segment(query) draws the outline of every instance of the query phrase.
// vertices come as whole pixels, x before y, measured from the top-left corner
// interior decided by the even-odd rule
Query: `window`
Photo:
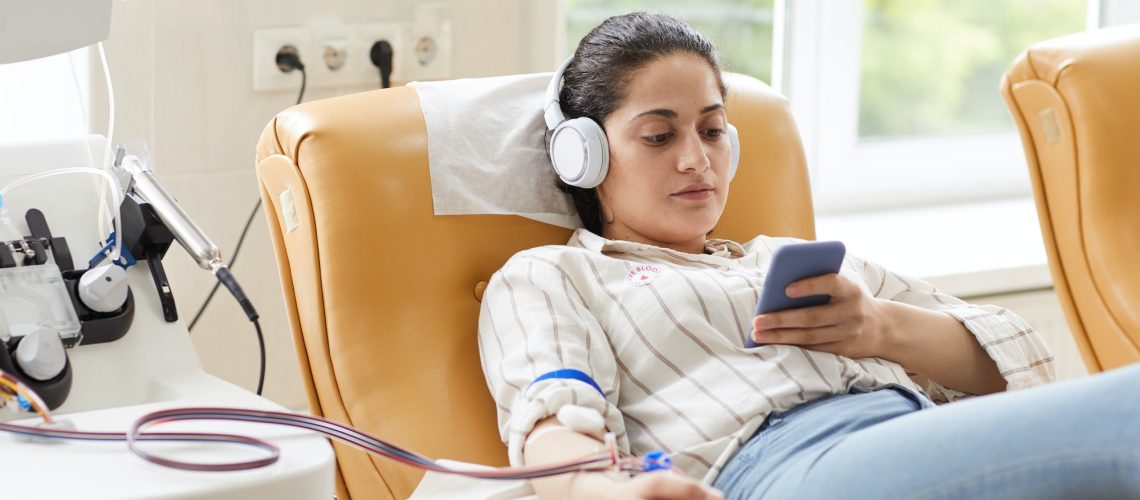
[[[712,39],[717,46],[723,70],[746,74],[767,82],[771,80],[772,68],[774,16],[773,0],[722,0],[697,2],[677,0],[650,1],[646,0],[566,0],[566,29],[565,56],[571,55],[583,36],[608,17],[639,10],[668,14],[684,20]]]
[[[998,89],[1001,77],[1021,50],[1038,41],[1083,30],[1092,16],[1085,0],[922,0],[876,0],[828,2],[809,0],[790,2],[792,25],[789,94],[805,139],[817,209],[822,213],[1026,195],[1030,188],[1019,137]]]
[[[88,121],[91,84],[88,49],[80,49],[72,52],[28,61],[0,65],[0,143],[82,136],[91,130]]]
[[[812,175],[815,206],[821,214],[1025,196],[1031,192],[1021,143],[998,88],[1002,76],[1019,53],[1035,42],[1107,23],[1136,10],[1127,0],[789,0],[650,1],[646,0],[566,0],[565,54],[569,54],[587,31],[609,16],[641,9],[674,15],[691,23],[717,43],[725,69],[755,76],[789,96],[802,135]]]

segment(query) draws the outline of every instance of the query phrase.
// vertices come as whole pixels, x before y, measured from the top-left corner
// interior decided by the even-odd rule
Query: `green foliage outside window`
[[[1035,42],[1084,29],[1087,0],[863,0],[862,51],[860,57],[858,134],[861,141],[904,136],[936,136],[1013,130],[1013,125],[997,89],[1001,78],[1017,54]],[[725,0],[709,1],[677,0],[567,0],[567,51],[573,51],[581,37],[607,17],[638,10],[669,14],[687,21],[716,42],[724,70],[748,74],[770,83],[772,58],[773,0]]]
[[[921,136],[992,132],[1014,129],[998,90],[1000,80],[1018,54],[1035,42],[1084,29],[1086,1],[1077,0],[865,0],[863,12],[863,42],[860,80],[859,139],[907,136]]]

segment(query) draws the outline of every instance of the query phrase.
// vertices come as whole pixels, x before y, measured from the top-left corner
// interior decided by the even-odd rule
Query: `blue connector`
[[[108,237],[104,246],[100,248],[94,256],[89,259],[88,267],[93,268],[105,259],[110,253],[115,245],[117,236],[115,232],[111,232]],[[119,260],[114,264],[126,269],[136,264],[137,260],[131,253],[127,247],[123,246],[121,249],[121,254]]]
[[[17,395],[17,401],[19,405],[24,411],[28,412],[33,411],[33,408],[29,401],[21,395]]]
[[[668,470],[672,468],[672,461],[671,457],[668,457],[662,449],[648,453],[643,458],[642,472],[649,472],[657,470]]]

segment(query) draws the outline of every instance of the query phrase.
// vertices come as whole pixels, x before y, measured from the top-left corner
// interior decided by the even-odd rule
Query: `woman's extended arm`
[[[885,299],[875,299],[886,318],[878,357],[898,363],[907,369],[949,388],[970,394],[980,395],[1003,391],[1007,385],[995,362],[981,346],[973,334],[951,315]],[[916,336],[911,332],[924,332]]]
[[[580,472],[531,481],[539,497],[543,499],[563,499],[578,498],[594,500],[617,499],[723,499],[720,493],[683,474],[667,472],[658,472],[641,475],[633,479],[601,472]],[[531,465],[553,462],[595,453],[603,449],[602,443],[588,436],[573,431],[561,425],[554,416],[537,423],[526,442],[524,453],[526,464]]]
[[[973,306],[936,290],[929,284],[892,274],[873,264],[862,265],[867,282],[878,291],[874,295],[851,278],[842,274],[831,274],[794,283],[787,290],[788,296],[831,295],[833,300],[826,305],[759,315],[753,321],[756,342],[791,344],[853,358],[876,357],[896,362],[908,370],[946,388],[969,394],[988,394],[1009,387],[1024,387],[1053,380],[1052,356],[1034,331],[1020,318],[1004,309],[991,306]]]
[[[1005,382],[992,358],[988,356],[975,337],[956,319],[948,314],[888,300],[870,297],[861,287],[843,275],[833,274],[799,281],[788,288],[788,295],[793,297],[822,294],[832,295],[832,301],[826,305],[759,315],[753,320],[757,343],[792,344],[854,358],[877,357],[896,362],[911,371],[952,389],[971,394],[986,394],[1003,390]]]

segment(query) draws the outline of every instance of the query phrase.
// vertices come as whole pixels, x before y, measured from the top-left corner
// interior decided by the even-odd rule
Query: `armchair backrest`
[[[506,449],[498,437],[495,405],[488,393],[480,365],[476,336],[480,294],[487,280],[513,253],[534,246],[565,243],[571,231],[511,215],[434,216],[429,176],[426,127],[415,89],[403,87],[356,94],[303,104],[281,112],[265,128],[257,148],[257,172],[278,262],[290,324],[313,413],[344,422],[433,458],[446,458],[496,465],[506,464]],[[814,227],[808,177],[802,146],[786,100],[755,78],[727,74],[729,119],[739,129],[742,147],[741,166],[731,185],[727,208],[715,236],[746,241],[759,233],[814,238]],[[422,478],[419,471],[336,443],[341,498],[407,498]]]
[[[1002,81],[1002,91],[1019,127],[1030,170],[1035,198],[1055,287],[1076,342],[1091,373],[1140,360],[1140,134],[1140,26],[1134,25],[1072,35],[1035,44],[1020,56]]]

